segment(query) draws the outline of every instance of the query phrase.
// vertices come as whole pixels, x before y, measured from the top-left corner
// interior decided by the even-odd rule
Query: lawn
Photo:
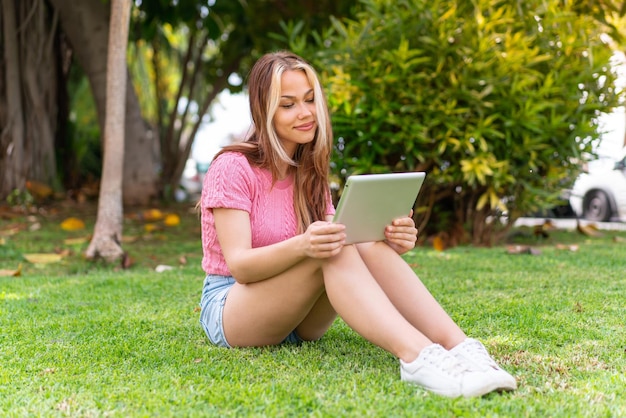
[[[482,340],[498,361],[518,379],[519,389],[513,393],[493,394],[477,399],[446,399],[399,381],[399,364],[391,355],[368,343],[338,320],[322,340],[304,345],[230,350],[209,346],[198,322],[198,305],[203,277],[200,265],[199,220],[190,205],[176,205],[160,211],[180,215],[180,224],[169,226],[138,211],[128,213],[124,226],[128,256],[125,266],[86,261],[82,256],[95,220],[92,207],[60,206],[33,211],[26,215],[0,212],[0,377],[0,411],[7,417],[39,416],[188,417],[202,416],[433,417],[481,416],[528,417],[626,417],[626,343],[624,291],[626,283],[626,232],[606,232],[594,238],[571,231],[556,231],[540,241],[527,229],[515,230],[515,244],[533,245],[536,254],[511,254],[505,245],[491,248],[458,247],[439,252],[427,245],[416,248],[406,259],[446,309],[468,334]],[[70,215],[86,222],[85,229],[65,230],[60,225]],[[52,255],[29,262],[32,254]],[[158,274],[157,266],[171,266]]]

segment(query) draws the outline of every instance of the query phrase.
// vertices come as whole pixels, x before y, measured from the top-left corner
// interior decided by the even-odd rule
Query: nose
[[[298,116],[301,120],[313,114],[312,110],[311,109],[311,104],[304,102],[306,103],[302,103],[299,107],[299,111]]]

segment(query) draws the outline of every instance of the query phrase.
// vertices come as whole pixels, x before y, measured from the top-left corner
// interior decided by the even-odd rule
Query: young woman
[[[326,99],[314,69],[300,57],[288,52],[266,54],[256,62],[249,76],[248,89],[254,132],[245,142],[224,148],[215,158],[205,178],[201,201],[203,257],[202,266],[206,273],[201,302],[201,323],[210,341],[224,347],[262,346],[316,340],[323,336],[338,315],[357,333],[399,358],[401,379],[415,383],[435,393],[450,397],[483,395],[490,392],[516,389],[516,380],[496,364],[479,341],[467,337],[436,301],[401,256],[415,246],[417,231],[411,216],[394,220],[385,231],[386,241],[345,245],[344,225],[331,223],[334,212],[329,190],[328,172],[333,139]]]

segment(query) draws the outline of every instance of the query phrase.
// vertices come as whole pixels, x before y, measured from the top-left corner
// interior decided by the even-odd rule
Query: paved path
[[[518,219],[515,224],[515,226],[530,226],[530,227],[543,224],[548,219],[549,219],[556,228],[563,229],[575,229],[577,220],[573,218],[529,218],[524,217]],[[584,220],[580,220],[582,225],[595,224],[598,229],[603,230],[607,230],[626,231],[626,223],[616,222],[592,222]]]

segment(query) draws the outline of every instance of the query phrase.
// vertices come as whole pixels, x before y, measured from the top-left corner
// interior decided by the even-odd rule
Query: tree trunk
[[[56,164],[54,152],[54,142],[57,124],[56,99],[57,101],[58,82],[55,50],[57,34],[56,15],[52,14],[46,3],[39,0],[3,0],[0,10],[3,34],[0,49],[4,49],[4,61],[0,73],[4,72],[0,84],[0,155],[0,198],[4,198],[15,189],[23,191],[29,180],[34,180],[51,186],[56,179]]]
[[[78,61],[89,79],[97,110],[101,131],[104,132],[106,97],[106,63],[109,28],[107,19],[108,13],[106,4],[100,0],[49,0],[59,12],[63,29],[69,40]],[[123,195],[124,203],[131,205],[136,204],[147,204],[154,197],[158,195],[158,168],[160,159],[157,138],[142,117],[137,96],[133,88],[126,88],[125,158],[124,162]],[[131,87],[130,77],[127,73],[127,85]]]
[[[123,253],[121,246],[123,215],[122,190],[125,124],[126,90],[127,81],[126,56],[131,4],[131,0],[112,0],[107,63],[107,87],[104,141],[104,161],[98,205],[98,213],[93,238],[86,252],[88,258],[94,258],[101,257],[108,261],[113,261],[122,257]]]
[[[3,171],[0,172],[3,196],[8,195],[10,191],[16,188],[23,189],[25,185],[26,177],[24,166],[24,113],[20,88],[21,84],[21,77],[17,28],[15,4],[13,0],[2,0],[2,25],[5,42],[3,42],[4,51],[6,102],[6,120],[2,120],[1,145]]]

